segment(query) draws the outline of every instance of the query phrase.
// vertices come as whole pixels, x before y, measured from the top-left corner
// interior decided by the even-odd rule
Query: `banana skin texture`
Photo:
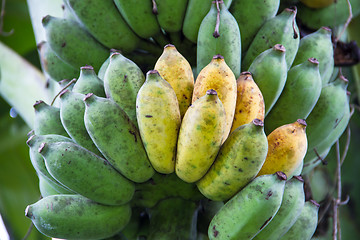
[[[104,159],[99,157],[86,149],[74,143],[65,142],[51,143],[43,142],[39,148],[39,152],[44,158],[46,166],[49,172],[53,177],[73,191],[94,201],[102,204],[111,205],[121,205],[127,203],[132,199],[135,188],[134,184],[119,173]]]
[[[212,89],[207,91],[205,95],[194,102],[186,112],[181,125],[178,138],[177,153],[175,169],[177,176],[186,182],[190,183],[198,181],[202,177],[203,177],[213,163],[220,148],[224,134],[225,126],[225,110],[223,105],[217,95],[215,90]]]
[[[230,132],[232,125],[235,111],[237,92],[237,87],[235,75],[234,75],[222,56],[220,55],[215,55],[210,63],[204,68],[201,71],[197,77],[194,87],[194,90],[192,98],[192,103],[206,94],[209,89],[213,89],[216,91],[219,98],[225,109],[226,115],[226,127],[224,132],[224,136],[222,142],[224,142],[228,136]]]
[[[118,206],[107,206],[96,203],[80,195],[53,195],[44,198],[35,203],[28,206],[25,211],[25,216],[31,219],[37,229],[46,236],[64,239],[101,239],[113,236],[114,235],[125,227],[129,221],[131,216],[131,209],[129,204]]]
[[[144,182],[151,178],[154,173],[154,170],[150,163],[140,137],[138,130],[123,110],[113,101],[111,99],[98,97],[92,94],[87,94],[84,100],[86,108],[84,118],[85,126],[91,138],[104,157],[108,160],[113,167],[119,171],[126,177],[132,181],[137,182]]]
[[[283,197],[286,175],[280,171],[274,174],[261,176],[256,178],[251,182],[241,191],[228,201],[218,212],[214,217],[211,222],[208,229],[208,236],[210,240],[217,239],[225,240],[227,239],[236,240],[240,239],[244,240],[254,238],[256,234],[262,230],[273,218],[280,207]]]
[[[155,0],[156,4],[154,7],[155,14],[157,17],[158,22],[161,28],[165,30],[167,32],[180,32],[182,28],[183,21],[185,14],[188,1],[189,0]]]
[[[160,76],[168,82],[174,90],[176,94],[179,105],[181,117],[183,117],[186,111],[191,103],[194,86],[194,77],[191,66],[187,60],[179,53],[174,45],[169,44],[164,47],[164,51],[157,61],[154,68],[156,70],[160,73]]]
[[[100,97],[105,97],[105,93],[103,83],[97,76],[92,66],[84,66],[80,68],[80,75],[75,84],[72,90],[74,92],[84,94],[92,93]]]
[[[161,173],[168,174],[175,171],[176,150],[178,134],[180,128],[181,120],[178,101],[175,93],[170,84],[161,77],[158,71],[154,70],[150,70],[147,74],[145,82],[138,92],[136,103],[136,111],[140,135],[148,156],[150,162],[155,170]]]
[[[268,149],[268,142],[264,130],[262,121],[258,119],[254,119],[251,123],[243,125],[236,129],[223,144],[216,158],[214,163],[204,177],[202,178],[196,183],[199,190],[205,197],[214,201],[224,201],[228,200],[255,178],[262,166],[266,157]]]

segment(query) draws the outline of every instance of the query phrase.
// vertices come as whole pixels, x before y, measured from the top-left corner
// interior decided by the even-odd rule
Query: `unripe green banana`
[[[59,58],[55,53],[49,46],[48,42],[43,41],[37,45],[39,53],[40,60],[43,71],[45,71],[50,77],[56,81],[60,81],[64,79],[71,79],[79,75],[79,70],[73,67]]]
[[[304,206],[305,200],[305,195],[303,186],[305,181],[299,176],[295,176],[285,183],[283,199],[280,207],[274,218],[271,221],[260,233],[255,236],[254,240],[277,240],[288,231],[295,222],[299,216]]]
[[[181,239],[196,240],[197,230],[197,215],[198,211],[197,204],[191,201],[180,199],[182,198],[169,198],[161,201],[153,208],[149,209],[150,223],[150,229],[149,233],[148,240],[173,239]]]
[[[131,209],[129,204],[118,206],[108,206],[96,203],[80,195],[53,195],[44,198],[33,204],[28,206],[25,211],[25,216],[31,219],[37,229],[46,236],[65,239],[101,239],[113,236],[114,235],[125,227],[129,221],[131,216]]]
[[[74,85],[75,85],[76,79],[77,78],[72,78],[74,79],[69,80],[71,79],[64,79],[58,82],[58,83],[60,87],[60,89],[67,89],[71,91]]]
[[[264,175],[256,178],[226,203],[213,218],[209,226],[208,233],[209,239],[219,239],[223,240],[230,239],[234,240],[239,239],[244,240],[249,239],[253,239],[257,233],[261,231],[273,218],[280,207],[282,201],[286,177],[285,173],[278,172],[270,175]]]
[[[286,59],[287,69],[290,68],[297,52],[300,40],[299,34],[299,30],[296,23],[295,19],[297,11],[296,8],[292,9],[286,8],[278,15],[272,18],[265,22],[257,33],[255,37],[251,43],[244,57],[242,68],[247,70],[256,57],[264,51],[272,47],[276,44],[280,44],[284,46],[286,50]]]
[[[136,110],[136,98],[139,90],[145,81],[145,77],[141,69],[132,61],[119,53],[113,53],[110,58],[110,62],[106,70],[104,77],[104,85],[106,96],[111,99],[119,105],[129,117],[133,123],[137,125]]]
[[[126,114],[115,102],[110,99],[98,97],[92,94],[87,94],[84,100],[86,105],[84,118],[85,126],[92,140],[105,158],[110,162],[113,167],[119,171],[126,177],[135,182],[144,182],[151,178],[154,173],[154,170],[149,161],[142,143],[138,130]]]
[[[317,227],[318,219],[319,204],[315,201],[313,200],[309,200],[311,201],[306,201],[304,206],[299,216],[296,221],[288,231],[287,233],[280,238],[280,240],[310,240],[314,233]]]
[[[188,1],[189,0],[156,0],[156,5],[152,6],[154,7],[153,12],[157,17],[158,22],[161,28],[167,32],[172,33],[181,31],[184,18]]]
[[[262,121],[258,119],[254,119],[251,123],[240,126],[232,133],[222,146],[216,158],[214,163],[204,177],[202,178],[196,183],[201,193],[206,197],[214,201],[225,201],[229,199],[248,184],[252,180],[253,180],[260,170],[265,160],[268,149],[268,144],[264,129],[264,125]]]
[[[266,118],[265,123],[266,132],[269,133],[278,127],[295,121],[298,119],[306,119],[314,107],[320,95],[322,85],[319,70],[319,62],[314,58],[310,58],[299,65],[293,67],[288,71],[285,86],[280,96]]]
[[[98,78],[92,66],[84,66],[80,68],[80,75],[75,84],[72,90],[73,92],[78,93],[85,94],[92,93],[100,97],[105,97],[105,93],[103,83],[100,78]]]
[[[258,86],[263,96],[265,104],[265,116],[268,114],[278,99],[284,87],[286,82],[287,74],[288,70],[286,62],[286,53],[285,47],[279,44],[277,44],[270,49],[266,50],[256,57],[252,63],[249,68],[249,72],[251,72],[255,82]]]
[[[65,190],[62,189],[64,188],[60,188],[56,185],[50,181],[48,180],[40,174],[38,174],[39,182],[39,189],[42,197],[46,197],[51,195],[66,194],[74,194],[74,192]]]
[[[334,60],[333,53],[334,55],[332,40],[331,36],[332,32],[330,28],[325,27],[321,27],[317,31],[303,37],[300,41],[299,49],[297,53],[294,61],[293,66],[300,64],[305,61],[309,58],[316,58],[319,62],[319,70],[322,82],[322,86],[326,85],[329,81],[334,69]]]
[[[182,31],[185,37],[194,43],[197,43],[198,33],[201,23],[203,19],[209,11],[211,7],[211,2],[213,1],[205,0],[189,0],[186,11],[183,24]],[[224,3],[228,10],[231,4],[232,0],[224,0]]]
[[[47,41],[54,52],[65,62],[77,69],[86,65],[91,65],[97,71],[108,56],[108,50],[98,42],[77,22],[69,19],[65,19],[49,16],[43,18],[42,22],[45,29]]]
[[[210,10],[201,23],[198,34],[197,47],[197,72],[198,74],[204,67],[208,65],[214,56],[219,54],[223,56],[226,63],[229,66],[236,78],[240,77],[241,67],[241,40],[239,28],[235,19],[228,10],[223,2],[219,0],[213,2]]]
[[[175,169],[177,175],[186,182],[195,182],[204,176],[214,161],[221,145],[226,125],[225,121],[226,116],[224,107],[217,95],[215,90],[211,89],[206,92],[206,95],[193,102],[193,103],[186,112],[182,121],[178,138],[177,153]]]
[[[152,70],[147,72],[146,81],[140,89],[137,96],[136,105],[136,111],[140,134],[150,162],[155,170],[161,173],[168,174],[174,172],[175,168],[176,150],[177,141],[181,120],[179,106],[176,94],[170,84],[161,77],[158,71]]]
[[[49,172],[53,177],[73,191],[96,202],[108,205],[121,205],[127,203],[132,199],[135,188],[134,184],[119,173],[104,159],[100,157],[80,146],[74,143],[66,142],[51,143],[43,142],[39,148],[39,152],[44,158],[46,166]]]
[[[102,156],[97,148],[92,141],[85,127],[84,121],[85,105],[83,101],[85,95],[80,93],[70,91],[66,89],[59,95],[60,99],[60,116],[62,124],[69,135],[76,143],[94,153],[99,156]]]
[[[132,214],[129,222],[121,232],[121,233],[117,235],[120,235],[120,238],[114,238],[114,240],[135,240],[137,237],[137,235],[140,230],[142,218],[142,215],[146,214],[145,213],[145,209],[141,208],[137,208],[136,207],[132,208]]]
[[[240,29],[242,38],[241,37],[242,54],[245,54],[248,48],[256,34],[264,23],[275,16],[277,13],[279,8],[280,0],[250,0],[252,1],[244,0],[234,0],[229,10],[232,14],[236,20]]]
[[[108,58],[104,61],[99,70],[97,75],[99,79],[103,81],[104,79],[105,73],[110,62],[111,55],[114,53],[120,53],[120,51],[116,49],[110,49],[110,54]]]

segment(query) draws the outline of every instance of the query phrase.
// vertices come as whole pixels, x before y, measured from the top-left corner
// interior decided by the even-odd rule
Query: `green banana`
[[[50,181],[46,178],[40,174],[38,174],[39,182],[39,189],[42,197],[51,196],[49,195],[66,194],[75,194],[73,191],[69,190],[66,189],[57,185]]]
[[[145,77],[141,69],[132,61],[119,53],[113,53],[110,57],[110,62],[106,70],[104,77],[104,85],[106,96],[111,99],[119,105],[129,117],[133,123],[137,125],[136,110],[136,100],[138,92],[141,87],[145,81]]]
[[[44,41],[41,41],[37,46],[39,54],[41,64],[43,71],[45,71],[50,77],[56,81],[60,81],[64,79],[71,79],[79,75],[79,70],[78,70],[65,62],[59,58],[51,48],[50,48],[48,43]]]
[[[288,231],[288,232],[279,239],[281,240],[310,240],[314,233],[317,227],[318,219],[318,215],[319,205],[316,201],[312,200],[310,200],[305,202],[304,206],[299,216],[296,221]]]
[[[92,93],[100,97],[105,97],[105,93],[103,83],[97,76],[92,66],[84,66],[80,68],[80,75],[75,84],[72,90],[74,92],[83,94]]]
[[[69,6],[67,1],[62,1],[63,3],[62,7],[63,13],[63,18],[69,19],[74,21],[78,21],[76,17],[72,12],[71,7]]]
[[[76,78],[72,79],[64,79],[58,82],[59,85],[61,89],[65,89],[63,90],[67,89],[71,91],[74,85],[75,85],[76,79]]]
[[[331,29],[326,27],[321,27],[317,31],[305,36],[300,40],[299,49],[297,53],[294,61],[293,66],[300,64],[305,61],[309,58],[316,58],[319,62],[319,69],[323,87],[328,83],[334,70],[334,59],[333,55],[334,53],[333,49],[332,36],[331,38],[332,33]]]
[[[297,52],[300,40],[299,34],[299,30],[297,25],[295,19],[297,12],[296,6],[295,9],[285,8],[281,13],[265,22],[259,30],[250,45],[244,57],[242,68],[247,70],[256,57],[264,51],[272,47],[276,44],[280,44],[284,46],[286,50],[286,55],[285,57],[288,70],[290,68]]]
[[[298,119],[306,119],[314,107],[320,95],[322,85],[319,70],[319,62],[314,58],[310,58],[302,63],[293,67],[288,71],[285,85],[280,96],[271,110],[268,114],[265,120],[266,132],[269,133],[278,127],[295,121]]]
[[[277,44],[270,49],[266,50],[256,57],[250,66],[248,71],[252,73],[253,78],[255,82],[258,86],[263,96],[265,104],[265,116],[268,114],[276,102],[284,88],[286,82],[287,74],[288,70],[286,62],[286,51],[284,45]]]
[[[49,143],[43,142],[39,148],[39,152],[44,158],[47,169],[52,176],[64,185],[75,192],[92,200],[99,203],[109,205],[121,205],[127,203],[132,199],[135,188],[134,184],[119,173],[104,159],[100,157],[80,146],[74,143],[66,142]]]
[[[262,121],[258,119],[254,119],[251,123],[240,126],[232,133],[222,146],[216,158],[214,163],[204,177],[199,180],[196,184],[202,194],[209,199],[216,201],[224,201],[229,199],[248,184],[259,172],[265,160],[268,149],[268,142],[264,130],[264,125]]]
[[[183,23],[182,30],[184,36],[192,42],[197,44],[198,33],[201,23],[203,19],[209,11],[211,7],[211,1],[207,0],[189,0],[186,11]],[[232,2],[232,0],[224,0],[224,3],[228,10]]]
[[[244,0],[234,0],[229,10],[236,20],[240,29],[242,38],[241,37],[242,54],[244,55],[256,34],[264,23],[275,16],[279,10],[280,0],[250,0],[252,1]]]
[[[255,236],[254,240],[277,240],[288,231],[295,222],[299,216],[304,206],[305,202],[305,195],[303,186],[305,181],[299,176],[295,176],[285,183],[283,199],[280,207],[274,218],[271,221],[260,233]]]
[[[148,240],[173,239],[181,239],[196,240],[197,230],[197,217],[198,209],[197,204],[191,201],[180,199],[182,198],[169,198],[161,201],[153,208],[149,209],[150,223],[150,229],[149,233]]]
[[[240,75],[241,69],[241,40],[239,28],[235,19],[228,10],[223,2],[219,0],[213,2],[210,10],[201,23],[198,34],[197,47],[197,75],[206,66],[208,65],[214,56],[219,54],[223,56],[226,63],[230,68],[237,79]]]
[[[92,141],[85,127],[84,121],[85,105],[83,101],[85,95],[76,92],[72,92],[66,89],[59,95],[60,99],[60,116],[62,124],[69,135],[76,143],[94,153],[99,156],[102,156],[97,148]]]
[[[44,198],[28,206],[25,211],[25,216],[31,219],[36,228],[45,235],[50,237],[66,239],[100,239],[113,236],[114,235],[125,227],[129,221],[131,216],[131,209],[129,204],[118,206],[108,206],[96,203],[80,195],[53,195]]]
[[[262,230],[273,218],[278,211],[282,201],[286,177],[285,173],[279,172],[269,175],[263,175],[256,178],[226,203],[218,212],[214,217],[211,222],[208,229],[208,235],[210,240],[215,239],[219,239],[223,240],[228,239],[239,239],[244,240],[254,238],[256,234]]]
[[[142,143],[138,130],[126,114],[115,102],[110,99],[98,97],[90,93],[84,99],[86,108],[84,118],[85,126],[92,140],[105,158],[110,162],[112,166],[123,174],[127,178],[135,182],[144,182],[151,178],[154,173],[154,170],[149,161]]]
[[[132,214],[129,222],[121,232],[121,235],[124,237],[119,239],[130,240],[135,240],[138,232],[139,232],[141,226],[142,216],[145,213],[143,208],[138,208],[134,207],[136,208],[132,208]]]
[[[161,28],[167,32],[172,33],[176,32],[180,32],[182,28],[183,21],[185,14],[188,1],[189,0],[157,0],[152,2],[154,3],[153,9],[154,7],[153,12],[157,17],[158,22]],[[154,4],[155,1],[156,4]]]
[[[110,54],[108,58],[104,61],[99,70],[97,75],[99,79],[103,81],[105,74],[105,73],[110,62],[110,58],[113,53],[122,53],[119,50],[115,49],[110,49]]]

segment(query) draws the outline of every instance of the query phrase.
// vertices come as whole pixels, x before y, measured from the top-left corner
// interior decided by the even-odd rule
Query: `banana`
[[[236,20],[240,29],[242,38],[241,37],[242,54],[244,55],[256,34],[259,30],[263,24],[276,15],[278,11],[280,3],[280,0],[254,0],[250,1],[246,0],[234,0],[229,10]]]
[[[174,172],[175,168],[176,149],[177,139],[181,121],[179,106],[176,94],[170,84],[161,77],[158,71],[154,70],[147,71],[146,81],[140,89],[137,96],[136,105],[136,111],[140,135],[150,162],[155,170],[161,173],[168,174]]]
[[[50,237],[66,239],[100,239],[113,236],[114,235],[125,227],[129,221],[131,216],[131,209],[129,204],[118,206],[108,206],[96,203],[80,195],[53,195],[44,198],[28,206],[25,211],[25,216],[31,219],[36,228],[45,235]]]
[[[293,66],[300,64],[305,61],[309,58],[316,58],[319,62],[319,69],[322,82],[322,86],[325,86],[329,81],[332,74],[334,70],[334,59],[333,55],[334,53],[333,48],[332,37],[332,32],[330,28],[326,27],[320,27],[317,31],[307,35],[300,40],[299,49],[297,53],[294,61]]]
[[[128,180],[120,174],[104,159],[96,155],[82,147],[74,143],[68,142],[62,142],[52,143],[42,142],[38,151],[44,158],[46,166],[49,172],[53,177],[73,191],[94,201],[102,204],[111,205],[121,205],[127,203],[132,199],[135,188],[134,183]]]
[[[92,93],[100,97],[105,97],[105,93],[103,83],[97,76],[92,66],[84,66],[80,68],[80,75],[75,84],[72,90],[74,92],[83,94]]]
[[[154,173],[154,170],[149,161],[142,143],[138,130],[126,114],[115,102],[110,99],[98,97],[92,94],[87,94],[84,100],[85,102],[85,113],[84,118],[85,126],[91,138],[104,157],[108,160],[113,167],[119,171],[126,177],[132,181],[137,182],[144,182],[151,178]]]
[[[148,240],[171,239],[181,239],[196,240],[197,230],[197,217],[198,209],[197,204],[191,201],[180,199],[182,198],[169,198],[161,201],[153,208],[149,209],[150,223],[150,229],[149,234],[147,238]]]
[[[175,171],[178,177],[184,181],[190,183],[198,181],[202,177],[203,177],[213,163],[220,148],[223,138],[226,125],[225,121],[226,117],[225,109],[215,90],[211,89],[206,91],[206,95],[195,101],[186,112],[182,121],[178,138],[176,162],[175,167]]]
[[[90,65],[94,67],[95,71],[97,71],[108,56],[108,49],[95,40],[78,22],[68,19],[59,18],[47,15],[43,18],[42,23],[45,29],[46,37],[48,43],[51,48],[58,56],[62,60],[77,69],[86,65]]]
[[[224,206],[224,202],[220,201],[212,201],[208,199],[204,199],[200,200],[199,208],[197,225],[198,231],[198,236],[201,232],[202,233],[207,236],[208,228],[210,223],[212,219],[219,210]]]
[[[272,132],[267,136],[268,142],[268,152],[264,163],[261,169],[258,174],[258,176],[266,174],[272,174],[278,171],[284,172],[288,177],[292,177],[295,171],[299,166],[303,160],[307,150],[307,138],[305,130],[307,125],[304,119],[298,119],[296,122],[289,124],[284,125],[279,127]]]
[[[64,79],[58,82],[60,89],[65,89],[63,90],[67,89],[71,91],[73,87],[74,86],[77,79],[75,78],[71,79],[72,80],[68,79]]]
[[[285,85],[288,71],[286,61],[286,53],[287,51],[283,45],[277,44],[270,49],[266,50],[257,56],[251,64],[249,68],[249,72],[251,72],[254,80],[261,92],[263,96],[265,104],[265,116],[268,114],[278,99]]]
[[[141,69],[132,61],[119,53],[113,53],[110,57],[110,62],[106,70],[104,77],[104,85],[106,96],[111,99],[119,105],[129,117],[134,124],[137,124],[136,111],[136,98],[139,90],[145,81],[145,77]]]
[[[48,43],[44,41],[41,41],[37,46],[39,54],[42,69],[53,79],[58,82],[64,79],[71,79],[79,75],[79,70],[73,67],[62,60],[56,55],[54,51],[50,48]]]
[[[287,181],[286,180],[284,191],[283,199],[280,207],[274,218],[271,221],[260,233],[255,236],[254,240],[277,240],[288,231],[295,222],[299,216],[304,206],[305,202],[304,184],[304,180],[299,176],[295,176]]]
[[[226,203],[218,212],[214,217],[211,222],[208,229],[208,235],[210,240],[215,239],[219,239],[223,240],[228,239],[240,239],[242,240],[251,239],[269,223],[277,212],[280,207],[282,201],[286,177],[285,173],[279,172],[274,174],[261,176],[256,178]]]
[[[188,1],[189,0],[156,0],[154,5],[153,8],[153,12],[156,16],[159,24],[162,29],[169,33],[180,32],[182,28],[183,21],[185,14]]]
[[[39,189],[42,197],[51,196],[49,195],[67,194],[74,194],[74,192],[65,189],[59,186],[48,180],[40,174],[38,174],[39,184]]]
[[[83,101],[85,95],[76,92],[72,92],[66,89],[59,94],[60,100],[60,116],[62,124],[68,134],[76,143],[94,153],[99,156],[102,156],[97,148],[92,141],[85,127],[84,121],[85,105]]]
[[[248,184],[257,175],[265,160],[268,149],[268,144],[262,121],[258,119],[254,119],[251,123],[243,125],[236,129],[223,144],[216,158],[214,163],[204,177],[202,178],[196,183],[199,190],[205,197],[214,201],[225,201],[229,199]]]
[[[201,23],[198,34],[197,47],[197,73],[203,70],[202,69],[208,65],[214,55],[221,54],[224,58],[226,63],[230,68],[236,78],[239,77],[241,70],[241,40],[239,28],[235,19],[228,10],[222,1],[218,0],[213,2],[210,10]]]
[[[301,2],[308,7],[317,9],[319,8],[323,8],[328,6],[334,3],[336,1],[334,0],[300,0],[300,2]]]
[[[310,58],[302,63],[293,67],[288,71],[285,85],[280,96],[266,118],[265,123],[266,132],[269,133],[278,127],[295,121],[298,119],[306,119],[314,107],[320,95],[322,85],[319,70],[319,62],[314,58]]]
[[[198,99],[205,95],[205,94],[209,89],[213,89],[216,91],[219,98],[224,107],[226,114],[225,119],[226,126],[223,138],[222,143],[225,141],[230,132],[232,125],[235,111],[236,103],[237,91],[236,80],[235,76],[231,70],[226,63],[224,59],[221,55],[215,55],[209,64],[204,68],[201,71],[197,77],[194,87],[194,90],[192,98],[192,104]]]
[[[192,69],[188,61],[179,53],[174,45],[169,44],[164,47],[164,51],[157,61],[155,65],[154,69],[158,71],[161,77],[170,83],[176,94],[179,105],[181,117],[183,117],[186,111],[191,103],[194,86],[194,78],[193,74]]]
[[[319,204],[316,201],[312,200],[308,200],[310,201],[306,201],[304,206],[299,216],[296,221],[288,231],[287,233],[280,238],[280,240],[310,240],[314,233],[317,227],[318,219]]]
[[[295,18],[297,13],[296,6],[294,9],[286,8],[279,14],[265,22],[259,30],[255,36],[248,49],[244,57],[242,68],[247,70],[256,57],[264,51],[272,47],[276,44],[280,44],[284,46],[286,50],[286,55],[285,57],[288,70],[291,66],[293,61],[298,50],[299,42],[300,42],[299,31]]]
[[[230,132],[232,132],[240,126],[246,124],[250,123],[254,119],[258,119],[264,122],[265,110],[265,105],[264,101],[263,96],[259,88],[255,82],[250,72],[242,72],[237,80],[237,92],[235,112],[231,130]]]
[[[186,11],[183,24],[182,31],[185,37],[194,43],[197,43],[198,33],[201,23],[203,19],[209,11],[211,7],[211,1],[207,0],[189,0]],[[228,10],[232,2],[232,0],[224,0],[224,3]]]

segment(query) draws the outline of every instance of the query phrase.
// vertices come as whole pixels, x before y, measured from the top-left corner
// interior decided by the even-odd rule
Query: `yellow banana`
[[[251,72],[242,72],[237,80],[237,94],[235,112],[232,126],[231,131],[232,132],[237,128],[242,125],[250,123],[254,119],[258,119],[264,122],[265,110],[265,106],[263,96],[259,88],[253,79]]]
[[[179,53],[174,45],[169,44],[164,47],[164,51],[156,63],[154,69],[158,71],[163,79],[170,83],[176,94],[179,104],[181,117],[183,117],[186,111],[191,103],[191,99],[194,87],[194,78],[193,74],[192,69],[188,61]]]
[[[224,136],[222,142],[224,142],[229,135],[233,120],[235,109],[237,92],[236,83],[236,79],[234,74],[226,63],[224,59],[221,55],[215,55],[210,63],[204,68],[201,71],[197,77],[194,87],[192,102],[194,102],[198,99],[205,95],[206,91],[210,89],[214,89],[217,93],[219,98],[224,106],[226,114],[226,127],[224,132]]]
[[[258,174],[258,176],[267,174],[271,174],[280,171],[284,172],[290,179],[292,177],[294,172],[302,162],[306,153],[307,149],[307,139],[305,130],[306,128],[306,123],[304,119],[299,119],[295,122],[290,124],[283,125],[279,127],[270,133],[267,138],[268,140],[268,151],[266,159],[264,164]]]

